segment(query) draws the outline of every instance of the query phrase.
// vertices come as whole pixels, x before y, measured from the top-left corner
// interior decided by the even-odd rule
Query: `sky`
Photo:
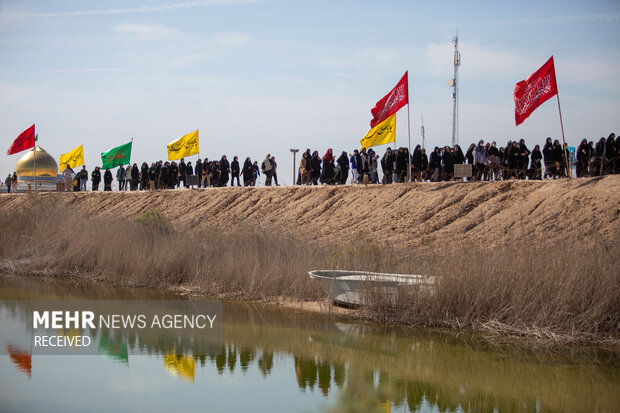
[[[82,144],[88,171],[101,164],[100,153],[133,139],[132,162],[167,160],[167,143],[199,128],[201,158],[218,159],[224,154],[261,161],[268,152],[277,158],[280,182],[292,183],[292,148],[319,150],[321,157],[329,147],[337,154],[359,148],[359,140],[368,132],[372,106],[395,86],[406,70],[409,74],[409,105],[397,113],[396,143],[374,148],[381,156],[388,146],[407,146],[409,134],[412,147],[422,143],[421,126],[424,121],[426,148],[452,143],[452,90],[447,83],[453,76],[453,39],[458,30],[461,65],[459,69],[459,143],[465,147],[481,139],[504,145],[508,139],[525,138],[530,149],[548,136],[562,140],[557,98],[545,102],[523,124],[515,127],[513,87],[554,56],[566,143],[575,147],[583,137],[594,141],[620,129],[620,1],[486,1],[242,0],[4,1],[0,2],[0,174],[12,173],[21,154],[5,155],[10,145],[23,130],[35,123],[40,146],[56,158]],[[186,158],[194,164],[199,155]]]

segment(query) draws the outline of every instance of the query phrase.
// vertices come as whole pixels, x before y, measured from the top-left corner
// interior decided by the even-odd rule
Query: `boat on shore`
[[[399,290],[420,287],[429,287],[435,284],[435,277],[409,274],[398,274],[358,271],[336,270],[315,270],[309,272],[309,276],[320,281],[325,292],[335,304],[351,307],[357,307],[374,303],[385,303],[395,305],[398,299]]]

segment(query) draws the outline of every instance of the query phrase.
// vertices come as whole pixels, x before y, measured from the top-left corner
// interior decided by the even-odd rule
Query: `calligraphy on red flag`
[[[370,123],[371,127],[372,128],[381,123],[389,117],[397,112],[401,108],[408,103],[408,70],[398,83],[389,93],[376,103],[376,104],[371,110],[373,117]]]
[[[557,94],[557,87],[554,66],[553,55],[544,65],[526,79],[516,84],[514,91],[515,113],[516,126],[523,122],[537,108],[544,102]]]

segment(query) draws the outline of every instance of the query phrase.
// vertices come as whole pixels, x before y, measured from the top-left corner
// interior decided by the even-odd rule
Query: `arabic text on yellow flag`
[[[81,145],[69,152],[60,156],[59,163],[59,171],[61,172],[68,167],[71,167],[72,169],[84,164],[83,145]]]
[[[182,158],[188,156],[199,153],[199,134],[198,130],[193,132],[182,137],[175,141],[170,143],[167,145],[168,155],[168,160],[177,160]]]
[[[396,113],[385,120],[381,123],[377,125],[368,132],[365,137],[360,140],[361,146],[362,149],[384,144],[392,142],[395,142],[395,125]]]

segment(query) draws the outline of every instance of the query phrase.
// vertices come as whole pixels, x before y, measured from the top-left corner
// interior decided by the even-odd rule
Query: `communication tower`
[[[458,33],[453,39],[454,49],[454,76],[449,81],[449,85],[453,90],[452,96],[453,100],[452,127],[452,146],[458,143],[458,78],[458,69],[460,65],[460,60],[461,56],[458,50]]]

